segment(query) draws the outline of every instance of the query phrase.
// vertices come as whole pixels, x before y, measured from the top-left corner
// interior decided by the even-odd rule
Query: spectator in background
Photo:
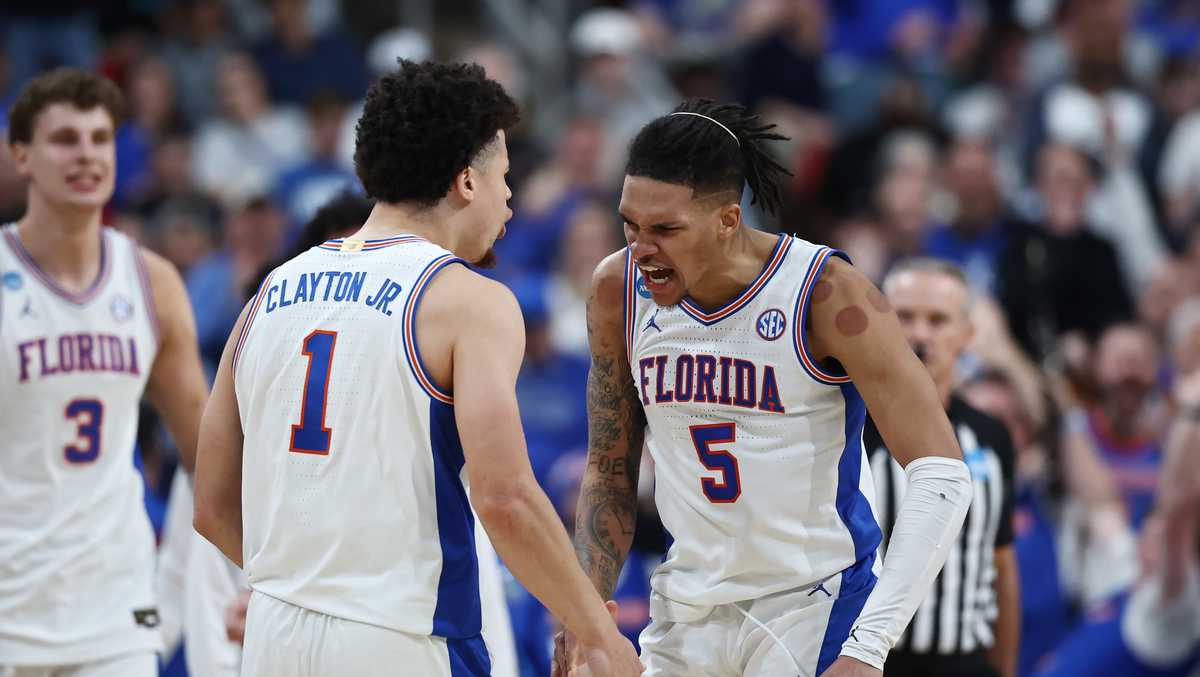
[[[880,152],[881,173],[875,196],[875,202],[880,224],[880,231],[887,243],[890,260],[920,254],[925,241],[934,224],[934,204],[936,193],[937,151],[927,137],[918,132],[895,132],[886,138]]]
[[[1023,348],[1038,362],[1057,350],[1059,336],[1067,332],[1080,331],[1090,338],[1096,338],[1103,327],[1131,315],[1130,296],[1124,285],[1114,246],[1088,231],[1084,205],[1093,185],[1092,168],[1085,156],[1075,148],[1061,144],[1049,144],[1038,153],[1037,188],[1041,198],[1041,217],[1038,223],[1016,225],[1000,260],[998,270],[998,295],[1014,335]]]
[[[171,72],[166,62],[159,58],[148,58],[138,63],[130,73],[127,87],[130,106],[130,117],[118,130],[116,140],[117,147],[118,177],[114,198],[116,205],[127,204],[145,191],[154,180],[153,154],[157,145],[171,130],[186,131],[188,127],[179,107]]]
[[[589,9],[577,19],[571,30],[569,38],[570,46],[580,61],[573,99],[574,109],[587,112],[602,124],[608,143],[602,147],[601,173],[604,178],[615,180],[619,175],[625,148],[639,129],[650,120],[669,111],[676,100],[676,96],[657,64],[644,58],[644,42],[636,18],[628,11],[610,8]]]
[[[235,203],[269,191],[282,170],[301,161],[308,152],[306,128],[302,115],[291,109],[271,107],[260,71],[246,54],[234,53],[225,58],[219,68],[217,93],[220,98],[223,116],[207,123],[200,129],[195,142],[193,172],[198,186],[222,202]]]
[[[195,309],[201,357],[210,377],[215,370],[229,334],[244,304],[243,290],[267,263],[282,253],[285,231],[285,217],[264,197],[256,197],[235,208],[224,225],[224,240],[220,249],[199,262],[189,272],[186,281],[189,296]]]
[[[984,371],[964,385],[962,391],[964,399],[974,407],[1003,421],[1010,435],[1017,454],[1013,519],[1014,542],[1020,586],[1021,638],[1017,673],[1023,676],[1029,675],[1039,659],[1068,634],[1076,622],[1077,610],[1073,596],[1062,576],[1065,565],[1059,551],[1061,505],[1065,496],[1056,446],[1048,427],[1039,427],[1024,405],[1022,396],[1012,382],[999,371]]]
[[[952,261],[961,267],[973,289],[991,292],[995,290],[997,263],[1008,241],[1008,229],[1004,205],[995,173],[995,160],[991,146],[985,141],[970,139],[959,139],[954,142],[946,154],[943,180],[953,199],[953,215],[948,223],[930,232],[924,241],[924,251],[928,255]]]
[[[517,396],[531,464],[539,484],[545,487],[550,469],[562,454],[587,447],[587,414],[585,404],[585,394],[589,360],[586,355],[565,353],[557,349],[552,341],[545,279],[536,275],[528,275],[510,284],[520,305],[526,327],[525,357],[517,381]]]
[[[217,91],[218,69],[221,63],[234,49],[221,0],[181,0],[173,33],[168,35],[162,47],[162,56],[170,68],[177,87],[181,112],[192,126],[198,126],[218,113],[218,99],[212,95]]]
[[[150,223],[151,242],[185,277],[194,266],[209,255],[216,243],[221,215],[219,210],[211,201],[199,195],[174,197],[165,201],[156,209]]]
[[[265,77],[272,100],[278,103],[300,106],[307,104],[314,95],[323,90],[331,90],[347,101],[360,100],[367,90],[367,71],[362,48],[338,28],[332,27],[320,33],[313,30],[308,17],[306,0],[268,0],[272,30],[265,38],[252,47],[252,52]]]
[[[828,40],[828,19],[824,2],[820,0],[798,0],[790,3],[754,2],[745,10],[746,20],[754,23],[749,41],[742,49],[742,54],[731,75],[731,82],[740,101],[751,108],[759,108],[764,102],[781,103],[815,111],[824,111],[827,104],[823,69],[826,64],[825,52]]]
[[[518,196],[514,216],[507,225],[506,237],[496,242],[499,276],[512,278],[526,271],[547,276],[557,259],[561,240],[572,214],[590,199],[603,198],[607,186],[601,165],[601,150],[612,142],[606,136],[602,122],[588,113],[572,118],[557,143],[554,154],[550,161],[531,175]]]
[[[936,147],[941,145],[944,133],[937,121],[931,117],[928,103],[913,80],[900,78],[892,82],[878,105],[876,119],[869,127],[847,134],[841,111],[831,111],[842,126],[843,136],[833,150],[825,177],[821,200],[839,217],[845,217],[871,201],[872,190],[879,184],[881,170],[888,166],[879,160],[887,140],[898,132],[914,132],[929,138]]]
[[[339,136],[347,108],[335,93],[327,91],[317,93],[308,101],[307,110],[311,151],[305,160],[283,171],[276,182],[274,193],[277,202],[289,219],[289,242],[298,237],[298,229],[311,218],[321,206],[329,202],[333,197],[346,191],[361,192],[360,184],[354,173],[341,165],[338,155]]]
[[[590,290],[593,271],[603,258],[622,245],[618,237],[620,230],[610,209],[597,203],[589,202],[578,206],[570,216],[562,238],[555,272],[549,279],[546,291],[551,341],[557,351],[590,359],[588,348],[586,302]]]
[[[4,4],[4,20],[0,27],[4,49],[8,57],[8,84],[13,93],[44,69],[60,66],[74,67],[86,70],[94,69],[100,49],[100,38],[97,28],[93,2],[89,0],[57,0],[50,2],[35,0],[6,0]]]
[[[1173,253],[1181,253],[1187,245],[1189,221],[1186,217],[1188,210],[1187,160],[1178,155],[1181,146],[1175,145],[1172,150],[1170,169],[1167,164],[1169,143],[1180,134],[1200,134],[1200,117],[1192,113],[1200,109],[1200,50],[1188,55],[1174,56],[1165,63],[1155,91],[1155,116],[1142,152],[1137,159],[1141,178],[1153,206],[1155,222],[1160,238]],[[1194,127],[1196,131],[1184,132],[1187,127]],[[1191,142],[1195,149],[1200,142]],[[1194,175],[1200,178],[1200,170]]]
[[[1024,60],[1025,80],[1031,88],[1039,90],[1057,81],[1084,73],[1093,65],[1088,62],[1094,48],[1112,55],[1110,61],[1140,86],[1149,86],[1154,80],[1162,61],[1162,49],[1148,35],[1132,26],[1133,0],[1061,0],[1048,4],[1055,16],[1051,17],[1056,24],[1029,42]]]
[[[1164,426],[1162,400],[1156,397],[1160,363],[1159,348],[1155,337],[1143,326],[1132,324],[1117,324],[1105,330],[1098,342],[1094,359],[1094,379],[1100,399],[1090,412],[1075,410],[1067,413],[1067,435],[1081,434],[1111,472],[1114,483],[1123,500],[1129,523],[1136,531],[1153,508],[1162,456]]]

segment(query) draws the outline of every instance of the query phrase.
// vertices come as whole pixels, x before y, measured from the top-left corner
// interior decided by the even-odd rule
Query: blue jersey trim
[[[462,639],[446,639],[450,665],[450,677],[490,677],[492,668],[488,651],[483,637],[480,635],[472,638]]]
[[[859,560],[842,572],[838,596],[833,605],[822,642],[815,674],[819,675],[829,668],[839,655],[842,648],[875,585],[877,579],[872,570],[876,555],[873,550],[867,557]]]
[[[467,264],[464,260],[449,254],[445,254],[431,261],[417,278],[414,288],[410,290],[403,312],[402,339],[404,343],[406,359],[412,371],[414,377],[431,398],[447,404],[453,404],[452,393],[444,392],[439,388],[430,376],[423,362],[416,336],[416,318],[420,302],[429,283],[439,271],[448,265],[455,263]]]
[[[819,383],[826,385],[841,385],[850,382],[849,376],[828,373],[821,369],[818,362],[812,357],[807,341],[806,328],[809,311],[811,294],[822,271],[830,256],[837,256],[849,262],[848,255],[838,250],[823,247],[811,260],[793,311],[793,343],[798,361],[807,375]]]
[[[854,557],[857,562],[877,550],[882,538],[882,533],[874,516],[871,507],[861,489],[860,484],[863,456],[862,437],[867,408],[852,382],[839,386],[845,402],[845,446],[838,464],[838,486],[835,500],[838,513],[851,535],[854,545]]]
[[[433,454],[438,537],[442,558],[442,567],[437,586],[437,600],[433,617],[432,634],[449,639],[466,639],[481,634],[481,610],[478,563],[476,552],[474,519],[465,489],[460,478],[465,459],[458,433],[453,406],[436,400],[430,400],[430,438]]]

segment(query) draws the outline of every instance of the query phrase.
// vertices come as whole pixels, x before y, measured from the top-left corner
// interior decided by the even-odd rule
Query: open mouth
[[[647,286],[652,292],[664,290],[673,280],[675,273],[673,269],[664,267],[644,265],[638,265],[645,279]]]
[[[67,183],[72,189],[82,192],[90,192],[96,189],[101,183],[101,179],[98,175],[87,173],[82,173],[68,176]]]

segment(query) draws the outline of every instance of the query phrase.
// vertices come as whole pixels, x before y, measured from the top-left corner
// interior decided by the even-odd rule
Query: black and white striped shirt
[[[974,481],[974,497],[962,530],[932,588],[894,649],[919,654],[962,655],[990,648],[995,640],[994,630],[998,609],[993,584],[996,577],[994,549],[1013,543],[1012,515],[1015,455],[1009,435],[1001,422],[971,407],[959,398],[952,397],[947,413]],[[887,450],[873,422],[868,421],[864,433],[864,444],[870,455],[871,467],[877,490],[876,500],[877,516],[883,531],[885,551],[906,486],[906,475]]]

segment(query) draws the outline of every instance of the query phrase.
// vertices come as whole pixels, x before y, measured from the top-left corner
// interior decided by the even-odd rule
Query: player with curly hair
[[[530,469],[514,395],[524,344],[523,321],[512,293],[463,264],[486,264],[509,216],[505,131],[519,120],[516,104],[478,65],[403,62],[371,88],[357,129],[356,170],[374,206],[362,227],[349,237],[327,240],[270,272],[231,332],[202,424],[196,483],[195,527],[245,570],[252,591],[247,617],[243,675],[489,675],[490,659],[482,635],[473,508],[510,570],[585,644],[592,673],[627,677],[641,673],[639,659],[575,560],[568,538]]]

